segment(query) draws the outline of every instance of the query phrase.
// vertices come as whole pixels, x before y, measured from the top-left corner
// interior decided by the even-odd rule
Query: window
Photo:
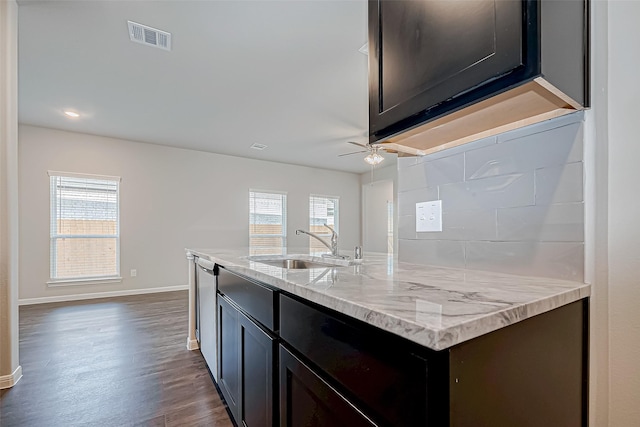
[[[249,195],[250,216],[249,227],[249,243],[250,249],[253,254],[266,253],[274,253],[273,248],[278,248],[280,252],[284,252],[286,245],[286,194],[282,193],[268,192],[262,192],[250,190]],[[271,251],[266,249],[271,247]]]
[[[333,228],[338,234],[338,198],[328,196],[310,195],[310,205],[309,209],[310,215],[310,231],[320,237],[322,237],[329,243],[332,234],[323,224],[327,224]],[[309,237],[310,245],[310,249],[316,251],[326,251],[327,249],[324,245],[315,239]]]
[[[120,280],[119,245],[119,178],[50,172],[50,268],[51,284],[63,282]]]
[[[393,249],[393,228],[394,220],[393,201],[387,201],[387,254],[393,254],[394,250]]]

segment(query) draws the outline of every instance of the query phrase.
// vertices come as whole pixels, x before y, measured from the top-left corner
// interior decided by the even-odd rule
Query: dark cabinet
[[[345,316],[312,306],[285,295],[280,295],[281,338],[319,369],[335,386],[340,388],[353,402],[375,422],[384,425],[444,425],[446,418],[446,396],[441,392],[447,388],[447,354],[413,346],[403,340],[372,327],[354,321]]]
[[[239,415],[243,426],[250,427],[260,427],[273,426],[275,421],[274,412],[274,396],[275,386],[274,377],[275,373],[273,369],[277,340],[247,317],[240,313],[239,317],[240,333],[240,362],[241,394]]]
[[[526,425],[535,426],[555,425],[585,427],[588,421],[588,300],[584,299],[538,315],[440,351],[432,350],[325,307],[219,268],[218,307],[219,376],[218,385],[238,426],[263,427],[278,425],[282,427],[435,426],[484,427]],[[278,331],[266,327],[256,319],[252,312],[279,325]],[[239,305],[236,299],[245,301],[246,306]]]
[[[355,411],[353,425],[418,426],[471,426],[484,427],[529,425],[534,426],[556,425],[582,427],[587,423],[588,381],[587,383],[588,300],[582,300],[522,321],[441,351],[434,351],[413,344],[343,315],[294,297],[280,295],[281,336],[283,344],[280,349],[280,374],[281,426],[313,425],[320,426],[341,425],[332,418],[348,417],[341,412]],[[342,400],[348,401],[349,407],[338,402]]]
[[[438,104],[484,82],[510,72],[524,65],[521,51],[523,32],[522,3],[514,1],[474,0],[470,1],[390,1],[370,2],[370,18],[371,31],[378,36],[373,39],[370,54],[377,66],[371,77],[371,131],[374,133],[425,109]]]
[[[233,417],[238,425],[248,427],[272,427],[277,421],[277,407],[275,399],[277,382],[275,376],[277,337],[273,332],[257,321],[255,315],[268,320],[274,317],[267,314],[273,311],[273,301],[270,302],[271,290],[221,268],[218,277],[218,314],[219,336],[219,377],[218,384]],[[237,300],[243,301],[247,305],[240,305]]]
[[[280,427],[370,427],[376,425],[344,397],[303,362],[280,344],[280,408],[281,414]]]
[[[265,285],[233,273],[223,268],[219,271],[218,280],[218,291],[232,301],[246,313],[247,313],[258,322],[273,331],[277,330],[277,316],[276,312],[277,302],[277,292]]]
[[[218,309],[219,361],[218,384],[231,413],[235,419],[238,419],[239,409],[241,376],[240,367],[240,334],[239,311],[234,307],[224,298],[219,296],[218,299]]]
[[[512,1],[478,0],[447,1],[443,0],[369,0],[369,66],[370,142],[376,142],[518,86],[541,76],[578,103],[586,106],[588,82],[585,77],[588,62],[586,2],[579,0],[570,1],[532,0]],[[530,114],[541,114],[536,110]],[[548,108],[562,108],[554,105]]]

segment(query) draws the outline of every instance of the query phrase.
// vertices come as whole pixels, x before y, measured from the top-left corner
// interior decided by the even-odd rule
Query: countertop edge
[[[590,296],[590,285],[576,282],[576,287],[553,295],[511,307],[474,319],[462,322],[452,327],[439,329],[429,329],[420,324],[408,321],[389,313],[384,313],[377,309],[355,301],[344,299],[277,278],[226,259],[192,249],[187,249],[188,253],[207,259],[223,266],[231,271],[249,278],[260,281],[322,306],[366,323],[436,351],[444,350],[466,341],[470,340],[540,314],[547,312]]]

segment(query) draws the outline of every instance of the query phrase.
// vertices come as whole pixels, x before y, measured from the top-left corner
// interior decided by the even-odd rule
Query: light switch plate
[[[442,232],[442,200],[436,200],[434,201],[422,202],[416,203],[416,232]]]

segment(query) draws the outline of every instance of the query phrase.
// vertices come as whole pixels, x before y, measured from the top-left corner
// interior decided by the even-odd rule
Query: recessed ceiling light
[[[69,117],[72,118],[78,118],[80,115],[78,113],[71,111],[64,111],[64,114]]]
[[[263,144],[255,143],[251,145],[250,148],[258,150],[263,150],[267,148],[267,146]]]

